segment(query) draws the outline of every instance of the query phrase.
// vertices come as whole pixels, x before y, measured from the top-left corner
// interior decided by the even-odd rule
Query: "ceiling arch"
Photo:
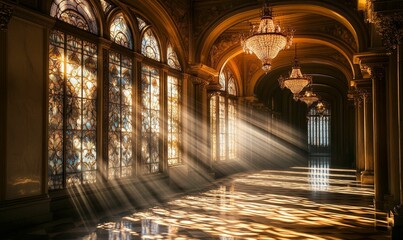
[[[304,74],[312,75],[313,79],[313,86],[320,86],[332,89],[332,94],[335,94],[341,97],[346,97],[348,89],[348,84],[343,73],[336,67],[322,64],[301,64],[301,69]],[[282,75],[287,75],[290,69],[290,66],[284,66],[273,70],[266,75],[262,75],[257,81],[254,90],[254,94],[259,100],[263,102],[267,102],[272,95],[277,91],[290,91],[286,89],[281,90],[278,83],[278,78]],[[316,92],[316,89],[313,90]]]
[[[303,13],[314,13],[323,17],[332,19],[346,27],[353,37],[358,51],[362,50],[366,45],[366,40],[365,27],[361,22],[357,20],[357,16],[354,17],[347,9],[343,9],[340,7],[336,7],[323,1],[299,1],[297,4],[292,1],[282,1],[275,3],[273,8],[275,12],[281,12],[283,17],[296,12]],[[249,21],[259,16],[260,6],[256,4],[235,9],[229,14],[225,15],[209,26],[204,32],[198,40],[196,49],[201,49],[195,56],[196,60],[202,63],[206,63],[210,49],[218,37],[226,30],[241,22]]]

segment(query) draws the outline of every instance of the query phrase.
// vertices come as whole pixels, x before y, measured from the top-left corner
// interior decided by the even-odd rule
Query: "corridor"
[[[58,221],[23,236],[32,239],[44,239],[48,238],[63,239],[209,239],[348,239],[374,239],[378,240],[390,239],[389,234],[386,230],[375,230],[374,211],[372,204],[373,194],[372,185],[363,185],[355,181],[355,170],[330,169],[326,161],[315,160],[309,162],[308,167],[294,167],[287,170],[264,170],[238,174],[216,181],[208,188],[200,192],[179,197],[164,204],[140,211],[129,211],[113,217],[105,217],[97,223],[77,223]],[[377,222],[385,227],[387,222]]]

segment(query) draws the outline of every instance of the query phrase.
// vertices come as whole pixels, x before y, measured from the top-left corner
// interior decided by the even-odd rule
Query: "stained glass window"
[[[171,44],[169,42],[167,50],[167,62],[170,67],[177,70],[181,71],[181,69],[182,69],[180,64],[176,53],[173,48]]]
[[[151,29],[148,29],[144,34],[142,40],[142,46],[141,53],[145,56],[149,58],[153,59],[157,61],[160,61],[160,52],[157,39],[155,38],[154,34]]]
[[[97,49],[96,45],[64,33],[57,31],[51,31],[50,35],[49,56],[49,107],[48,112],[49,116],[48,163],[48,183],[49,189],[60,189],[74,184],[91,183],[96,182],[96,123]]]
[[[234,81],[235,81],[232,74],[231,76],[230,74],[228,81],[227,88],[228,88],[227,90],[228,94],[236,96],[235,95],[237,94],[236,90],[236,86]]]
[[[85,0],[54,0],[51,7],[50,14],[51,16],[84,30],[89,31],[95,34],[98,34],[98,29],[94,12],[92,6]]]
[[[132,176],[133,156],[133,143],[132,139],[133,134],[132,109],[132,60],[127,57],[110,51],[109,58],[109,89],[108,120],[108,166],[109,170],[108,172],[109,178],[117,178]]]
[[[111,40],[120,45],[128,48],[132,48],[133,43],[132,42],[132,35],[130,30],[122,13],[118,13],[114,18],[110,26],[110,36]]]
[[[146,22],[140,18],[138,17],[137,16],[138,26],[138,27],[140,31],[145,27],[147,26]]]
[[[180,110],[180,86],[179,79],[172,76],[168,76],[168,93],[167,91],[168,99],[168,166],[176,165],[181,163],[180,148],[180,120],[181,116],[180,115],[181,111]]]
[[[141,145],[141,160],[144,173],[155,173],[160,171],[160,147],[159,143],[160,133],[160,83],[159,70],[155,68],[145,65],[142,67],[141,90],[141,112],[142,116]]]

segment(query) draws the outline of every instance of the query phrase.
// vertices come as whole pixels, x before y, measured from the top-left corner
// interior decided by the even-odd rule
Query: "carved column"
[[[13,10],[10,6],[0,2],[0,113],[1,111],[0,118],[0,177],[0,200],[5,200],[6,174],[6,147],[7,113],[7,28],[13,12]]]
[[[365,167],[365,160],[364,139],[364,130],[363,121],[364,117],[363,104],[362,98],[358,95],[354,98],[355,108],[355,115],[356,137],[356,160],[357,180],[360,181],[361,179],[361,172],[364,171]]]
[[[364,143],[365,163],[365,168],[363,172],[361,172],[361,183],[373,184],[374,180],[373,171],[374,167],[373,156],[373,128],[372,123],[373,125],[372,117],[373,119],[372,110],[372,101],[370,93],[366,92],[362,94],[363,104],[363,115],[364,119],[363,123],[364,135],[364,140],[363,145]]]

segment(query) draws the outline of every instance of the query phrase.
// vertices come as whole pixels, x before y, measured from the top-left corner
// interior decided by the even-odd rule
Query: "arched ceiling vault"
[[[311,64],[301,64],[301,69],[304,74],[310,74],[313,78],[313,90],[317,93],[322,97],[331,95],[335,97],[346,97],[348,89],[347,82],[344,75],[337,67],[328,65],[320,64]],[[290,66],[282,66],[275,69],[268,73],[267,75],[263,74],[257,81],[254,94],[259,100],[263,102],[267,102],[276,92],[282,92],[282,94],[292,93],[287,89],[280,89],[278,82],[278,78],[282,75],[287,75],[290,70]]]
[[[272,0],[270,3],[275,14],[276,22],[278,21],[283,29],[288,28],[295,29],[294,43],[298,44],[298,57],[302,66],[302,73],[311,74],[322,74],[330,77],[318,77],[326,80],[323,84],[329,84],[340,89],[341,93],[347,91],[350,81],[360,75],[360,71],[356,71],[358,67],[353,64],[353,56],[367,47],[367,41],[366,26],[361,16],[351,8],[327,0],[321,1],[280,1]],[[251,96],[263,91],[270,91],[273,86],[269,82],[277,84],[278,75],[286,75],[290,71],[294,57],[294,46],[288,50],[282,50],[272,62],[272,69],[266,76],[261,69],[261,61],[254,55],[248,55],[244,54],[240,45],[240,34],[249,32],[250,23],[256,24],[260,21],[261,1],[254,3],[240,4],[236,7],[229,7],[231,11],[212,21],[198,37],[195,49],[199,49],[195,56],[195,61],[205,64],[219,71],[226,63],[239,68],[239,73],[242,78],[242,95]],[[309,66],[309,72],[303,68],[305,66]],[[261,92],[262,97],[269,92]],[[334,81],[328,83],[326,81]]]
[[[291,1],[283,1],[274,3],[273,11],[278,14],[277,19],[281,22],[286,22],[291,24],[281,24],[285,26],[291,26],[297,30],[296,35],[300,34],[297,26],[306,23],[307,27],[318,26],[324,22],[334,22],[332,31],[336,25],[340,28],[335,30],[344,35],[350,34],[353,39],[354,50],[358,52],[365,49],[366,37],[364,24],[357,19],[358,17],[345,9],[334,7],[338,4],[326,4],[325,1],[298,1],[298,3]],[[201,49],[200,52],[196,52],[195,60],[206,64],[209,57],[210,50],[213,46],[214,42],[219,38],[221,34],[237,25],[243,22],[245,33],[248,29],[248,25],[245,21],[257,22],[261,6],[258,4],[251,5],[238,8],[223,16],[209,26],[198,39],[195,49]],[[321,17],[297,18],[300,15],[316,15]]]

